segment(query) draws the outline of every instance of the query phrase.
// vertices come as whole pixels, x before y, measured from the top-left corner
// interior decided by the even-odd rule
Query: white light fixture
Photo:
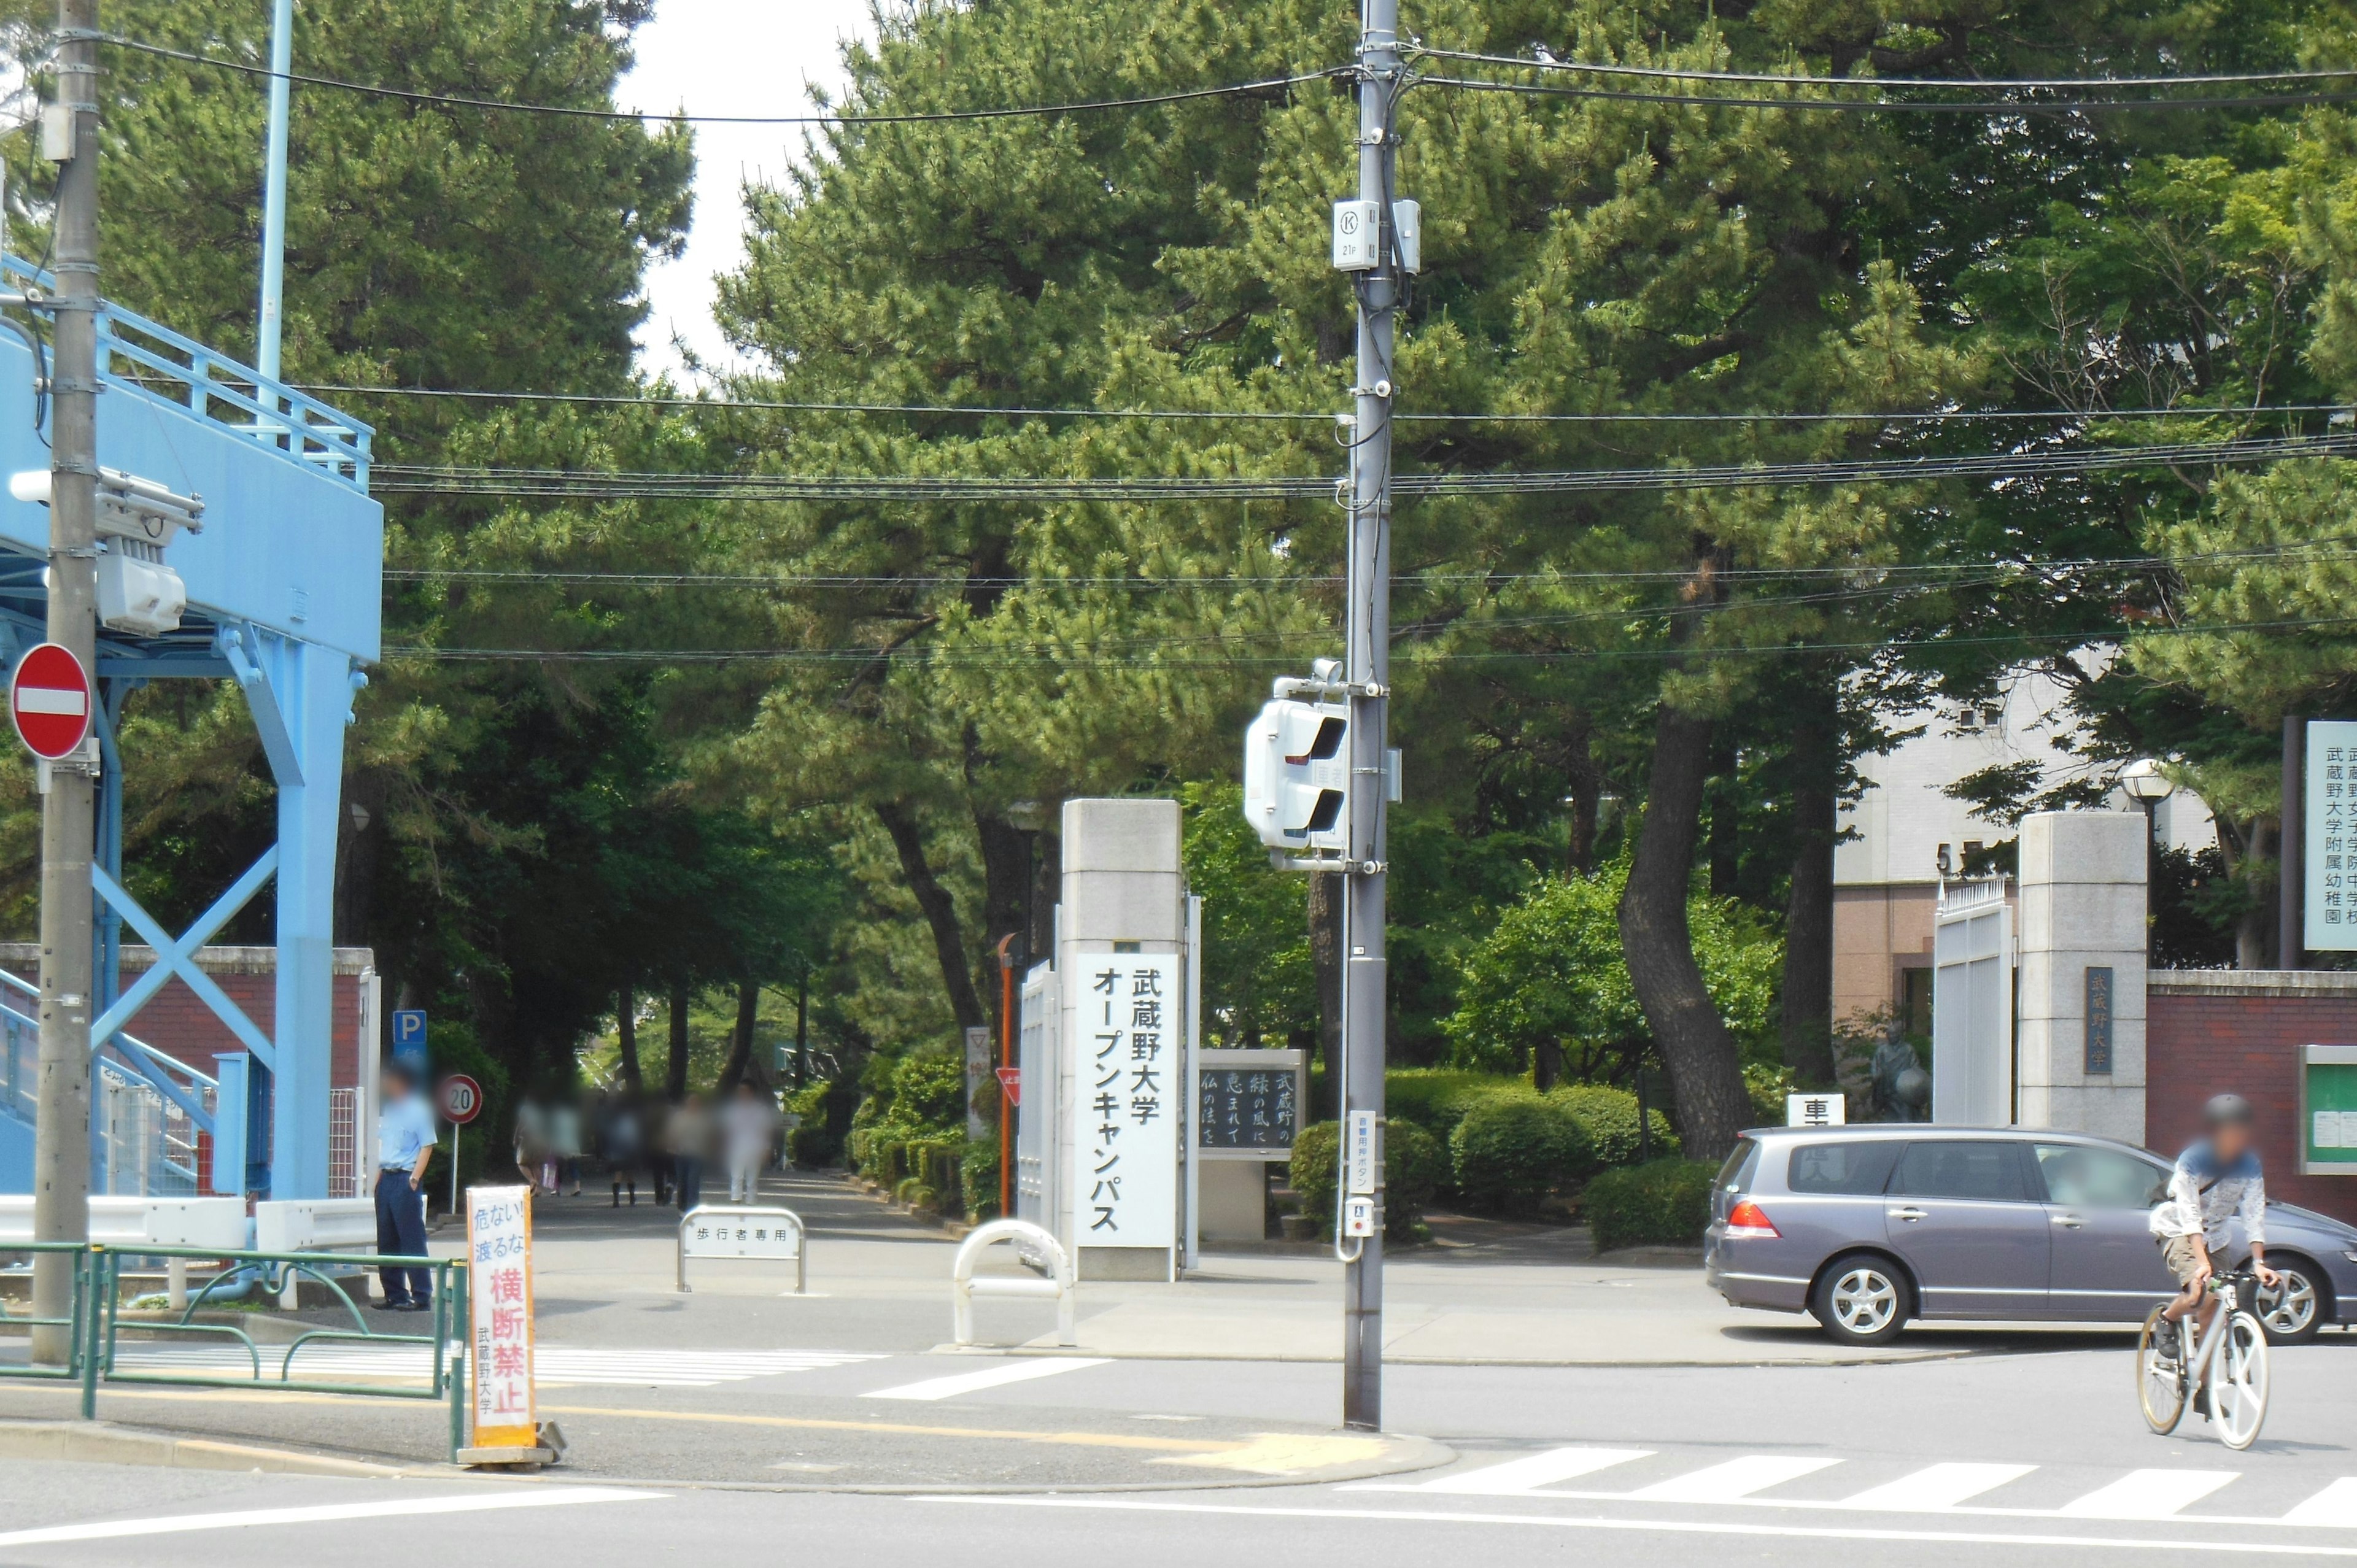
[[[2174,791],[2175,786],[2163,771],[2160,761],[2147,757],[2131,763],[2123,768],[2116,780],[2120,789],[2133,800],[2140,803],[2152,803],[2165,799]]]

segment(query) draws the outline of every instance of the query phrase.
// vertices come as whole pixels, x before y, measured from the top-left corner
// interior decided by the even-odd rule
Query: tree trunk
[[[1584,716],[1571,736],[1569,765],[1566,773],[1572,808],[1568,839],[1567,869],[1571,875],[1583,877],[1593,874],[1602,777],[1593,764],[1590,748],[1590,731]]]
[[[2276,922],[2276,912],[2278,901],[2269,889],[2269,896],[2259,897],[2238,918],[2235,931],[2236,968],[2255,971],[2268,966],[2270,927]],[[2255,866],[2266,864],[2276,847],[2271,843],[2271,825],[2263,818],[2252,823],[2247,834],[2248,853],[2246,864]]]
[[[1708,857],[1710,891],[1715,897],[1735,897],[1739,877],[1739,807],[1738,803],[1737,755],[1732,746],[1714,748],[1710,764]]]
[[[619,1069],[624,1086],[628,1093],[635,1097],[643,1090],[643,1078],[637,1045],[634,993],[630,983],[625,983],[619,991],[617,1015]]]
[[[1312,1111],[1313,1120],[1331,1120],[1337,1118],[1341,1069],[1341,1010],[1343,978],[1342,937],[1344,891],[1340,875],[1323,872],[1310,874],[1307,904],[1310,943],[1318,1008],[1318,1058],[1324,1069]]]
[[[1794,714],[1792,751],[1794,856],[1791,871],[1782,978],[1781,1055],[1785,1066],[1808,1088],[1830,1086],[1837,1076],[1832,1046],[1833,924],[1834,911],[1833,857],[1837,831],[1838,695],[1827,681],[1810,692],[1804,712]]]
[[[331,920],[336,943],[350,946],[369,946],[369,919],[372,910],[382,849],[386,839],[384,780],[373,770],[359,770],[344,780],[344,809],[339,815]]]
[[[873,808],[893,842],[906,883],[930,929],[949,1001],[960,1029],[987,1026],[987,1019],[975,983],[952,898],[935,875],[925,854],[921,831],[912,809],[902,801],[877,801]]]
[[[676,982],[671,988],[669,998],[669,1051],[665,1084],[666,1099],[674,1105],[683,1101],[687,1092],[689,1071],[689,1010],[692,991],[685,982]]]
[[[1634,990],[1670,1075],[1682,1140],[1690,1157],[1715,1161],[1724,1156],[1749,1119],[1749,1101],[1735,1046],[1706,987],[1693,953],[1686,906],[1704,786],[1709,770],[1711,722],[1664,704],[1657,709],[1654,748],[1644,817],[1618,918]]]
[[[731,1095],[740,1081],[751,1081],[758,1089],[768,1088],[769,1075],[765,1064],[755,1061],[752,1053],[757,1026],[760,986],[750,979],[739,982],[736,1019],[732,1034],[730,1053],[716,1089],[720,1096]]]
[[[1027,946],[1026,909],[1030,855],[1029,836],[1000,818],[975,811],[974,821],[985,875],[984,918],[984,974],[981,985],[985,1004],[993,1015],[995,1038],[1005,1027],[1004,1020],[996,1017],[1002,989],[996,974],[996,949],[1001,939],[1012,933],[1017,937],[1017,946]]]
[[[792,1072],[793,1086],[799,1090],[807,1084],[809,1066],[808,1036],[808,1006],[809,993],[808,972],[805,969],[800,979],[797,991],[795,1029],[795,1053]]]

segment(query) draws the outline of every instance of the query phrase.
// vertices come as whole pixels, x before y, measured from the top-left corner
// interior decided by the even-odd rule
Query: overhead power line
[[[1444,87],[1462,91],[1573,99],[1800,112],[1947,113],[2012,117],[2033,113],[2172,112],[2323,105],[2357,100],[2357,90],[2330,92],[2200,97],[2196,98],[2033,99],[1946,101],[1882,98],[1747,97],[1727,95],[1663,93],[1431,75],[1416,77],[1414,85]],[[1874,86],[1870,80],[1851,85]]]
[[[1337,480],[1320,476],[1002,477],[726,475],[383,465],[371,469],[371,490],[382,494],[558,499],[868,500],[920,502],[999,501],[1137,501],[1304,499],[1333,496]],[[2357,454],[2357,431],[2330,435],[1953,456],[1609,469],[1411,474],[1396,479],[1399,494],[1428,498],[1514,494],[1592,493],[1907,481],[1944,478],[2029,478],[2150,467],[2234,465]]]
[[[995,575],[613,572],[554,568],[392,567],[382,573],[388,582],[518,583],[531,585],[635,587],[719,587],[780,590],[857,587],[1021,587],[1038,589],[1108,586],[1157,590],[1265,586],[1331,586],[1344,581],[1338,575],[1210,574],[1181,575]],[[2141,572],[2260,561],[2357,560],[2357,536],[2266,548],[2153,556],[2086,557],[1884,564],[1865,562],[1809,566],[1714,569],[1715,580],[1874,579],[1912,584],[1965,577],[2013,582],[2031,575],[2109,571]],[[1691,581],[1692,568],[1611,571],[1502,572],[1421,570],[1410,566],[1394,571],[1394,581],[1405,587]]]
[[[64,32],[60,38],[90,38],[107,45],[153,56],[264,78],[427,105],[612,122],[676,119],[689,124],[779,125],[891,124],[1050,116],[1138,108],[1270,91],[1320,80],[1337,73],[1329,70],[1137,97],[906,113],[823,113],[795,115],[736,115],[592,108],[525,102],[431,92],[296,71],[279,72],[253,62],[167,47],[114,34]]]
[[[294,383],[298,390],[319,395],[365,395],[429,400],[501,401],[619,407],[639,406],[726,412],[802,412],[1024,418],[1269,422],[1331,424],[1338,415],[1329,411],[1131,409],[1071,406],[811,402],[637,394],[602,394],[361,385],[345,383]],[[1779,411],[1573,413],[1402,412],[1393,415],[1393,423],[1472,423],[1587,424],[1819,423],[1877,424],[2002,422],[2049,423],[2176,418],[2244,418],[2300,413],[2347,414],[2349,403],[2298,403],[2217,408],[2184,406],[2168,408],[1811,412]]]
[[[1403,51],[1414,58],[1448,59],[1577,74],[1687,81],[1704,81],[1779,85],[1946,90],[1963,91],[2100,91],[2111,89],[2227,85],[2273,81],[2357,79],[2357,68],[2298,68],[2277,71],[2125,77],[2037,78],[1976,78],[1834,77],[1791,73],[1727,71],[1582,61],[1552,57],[1519,57],[1420,47]]]

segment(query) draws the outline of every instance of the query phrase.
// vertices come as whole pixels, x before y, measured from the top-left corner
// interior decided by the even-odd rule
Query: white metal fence
[[[359,1133],[360,1091],[353,1088],[339,1088],[330,1090],[329,1144],[331,1197],[348,1198],[368,1196],[368,1187],[361,1164],[361,1145]]]

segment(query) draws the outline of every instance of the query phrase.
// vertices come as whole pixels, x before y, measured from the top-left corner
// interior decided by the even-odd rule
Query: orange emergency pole
[[[1014,961],[1010,949],[1017,934],[1010,932],[997,943],[997,955],[1002,972],[1002,1069],[1017,1068],[1017,1023],[1015,1007]],[[1000,1076],[1001,1101],[1000,1133],[1000,1218],[1010,1218],[1012,1206],[1011,1132],[1016,1102],[1003,1070]]]

